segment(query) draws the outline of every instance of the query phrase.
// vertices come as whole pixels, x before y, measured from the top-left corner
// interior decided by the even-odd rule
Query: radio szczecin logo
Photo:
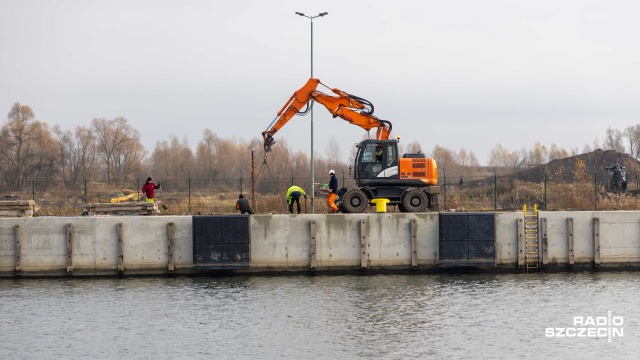
[[[565,327],[545,328],[545,337],[564,337],[607,338],[610,343],[614,337],[623,337],[623,330],[624,320],[622,316],[612,316],[611,311],[607,311],[607,316],[590,317],[592,316],[573,316],[573,327]]]

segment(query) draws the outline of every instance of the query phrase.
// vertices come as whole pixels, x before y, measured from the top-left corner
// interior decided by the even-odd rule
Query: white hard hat
[[[334,175],[335,173],[335,171],[334,170],[330,170],[329,173],[330,175]]]

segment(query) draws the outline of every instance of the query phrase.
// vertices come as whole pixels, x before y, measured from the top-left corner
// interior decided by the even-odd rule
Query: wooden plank
[[[417,244],[417,223],[416,219],[412,219],[410,223],[411,239],[411,251],[412,255],[411,260],[411,266],[414,271],[418,268]]]
[[[2,200],[4,201],[0,201],[0,206],[19,206],[30,207],[34,205],[35,205],[35,201],[31,200]]]
[[[316,271],[317,267],[316,251],[317,247],[316,238],[316,234],[317,224],[315,220],[314,220],[310,222],[310,270],[312,271]]]
[[[361,269],[366,270],[368,267],[368,244],[367,223],[364,219],[360,221],[360,229],[361,251]]]
[[[20,211],[25,211],[30,210],[33,208],[30,206],[8,206],[4,205],[6,206],[0,206],[0,210],[7,211],[13,210]]]
[[[524,230],[524,219],[520,218],[517,221],[517,242],[518,254],[517,265],[518,269],[522,269],[524,262],[525,243]]]
[[[110,203],[98,203],[86,204],[83,209],[90,215],[137,215],[155,215],[160,214],[156,203],[139,202],[137,203],[118,203],[114,204]]]
[[[29,217],[33,213],[29,210],[23,210],[14,209],[10,210],[0,210],[0,216],[7,217]]]
[[[22,271],[21,264],[21,247],[23,239],[23,234],[22,229],[20,225],[16,225],[14,229],[15,229],[15,269],[17,275],[20,275]]]
[[[124,245],[123,242],[123,228],[122,223],[118,223],[117,225],[118,245],[118,250],[117,269],[119,274],[122,274],[124,272],[124,268],[123,263],[124,263],[123,252]]]
[[[173,222],[169,222],[167,225],[168,248],[168,270],[171,274],[175,271],[174,256],[174,249],[175,229],[175,225]]]
[[[67,263],[66,261],[67,269],[67,274],[72,274],[73,270],[72,255],[73,248],[72,233],[72,225],[73,224],[70,223],[66,224],[66,232],[67,254]]]
[[[599,218],[594,216],[593,221],[593,233],[594,255],[594,267],[597,268],[600,266],[600,239],[599,222]]]

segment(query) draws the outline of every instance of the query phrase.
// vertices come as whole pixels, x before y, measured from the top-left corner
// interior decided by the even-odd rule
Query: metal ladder
[[[538,234],[538,214],[537,205],[534,204],[532,212],[527,212],[527,208],[525,204],[523,207],[525,238],[524,248],[525,252],[525,272],[539,272],[539,257]]]

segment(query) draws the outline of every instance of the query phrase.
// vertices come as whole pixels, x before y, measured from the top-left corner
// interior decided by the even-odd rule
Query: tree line
[[[16,102],[11,108],[0,130],[0,187],[6,191],[21,191],[28,188],[33,181],[41,187],[77,188],[87,179],[117,186],[151,174],[155,179],[197,179],[203,184],[212,184],[222,179],[247,178],[251,176],[252,149],[256,170],[270,177],[307,177],[310,172],[310,159],[305,152],[291,150],[284,139],[280,139],[265,159],[262,149],[262,139],[222,139],[209,129],[204,129],[194,151],[186,138],[181,140],[174,136],[157,142],[151,153],[140,143],[140,133],[123,116],[113,119],[95,118],[86,126],[78,126],[73,130],[64,130],[58,125],[51,126],[45,122],[37,120],[31,107]],[[579,154],[577,149],[568,151],[553,144],[548,148],[538,141],[530,148],[512,152],[499,144],[489,153],[488,166],[518,170],[534,164],[543,164],[551,160]],[[425,153],[436,160],[439,168],[453,174],[471,173],[481,165],[472,150],[454,150],[435,144],[431,151]],[[640,156],[640,124],[621,131],[609,128],[602,144],[595,138],[593,147],[585,146],[584,153],[601,147],[622,152],[627,151],[637,160]],[[327,144],[325,154],[316,154],[315,163],[316,169],[347,169],[349,164],[343,162],[341,146],[332,137]],[[421,143],[415,142],[400,145],[400,153],[422,151]],[[348,162],[352,163],[356,150],[352,147]]]
[[[586,144],[581,152],[576,148],[572,149],[568,151],[554,144],[547,148],[537,140],[531,148],[523,148],[518,151],[511,151],[503,147],[499,144],[491,150],[489,154],[488,165],[494,167],[498,167],[516,170],[524,169],[528,167],[545,164],[553,160],[569,157],[591,152],[598,149],[609,150],[613,150],[620,153],[627,153],[637,160],[640,159],[640,124],[627,127],[623,130],[615,129],[608,127],[605,138],[601,141],[596,137],[591,144]]]
[[[77,188],[87,179],[115,186],[130,183],[141,176],[151,175],[156,179],[197,179],[202,184],[212,184],[221,179],[236,179],[250,176],[252,152],[254,150],[256,168],[262,167],[272,176],[293,175],[303,177],[310,173],[310,160],[305,153],[292,151],[284,139],[280,139],[267,160],[263,158],[262,139],[256,138],[246,141],[242,139],[222,139],[209,129],[205,129],[200,140],[193,151],[187,139],[180,140],[174,135],[168,140],[159,140],[150,155],[140,141],[140,133],[123,117],[112,119],[96,118],[87,126],[78,126],[73,130],[64,130],[58,125],[51,126],[45,122],[37,120],[30,106],[15,102],[0,130],[0,189],[7,191],[22,191],[29,188],[32,182],[37,182],[40,187],[54,187]],[[330,146],[326,157],[317,156],[315,160],[316,168],[344,168],[339,147]]]

